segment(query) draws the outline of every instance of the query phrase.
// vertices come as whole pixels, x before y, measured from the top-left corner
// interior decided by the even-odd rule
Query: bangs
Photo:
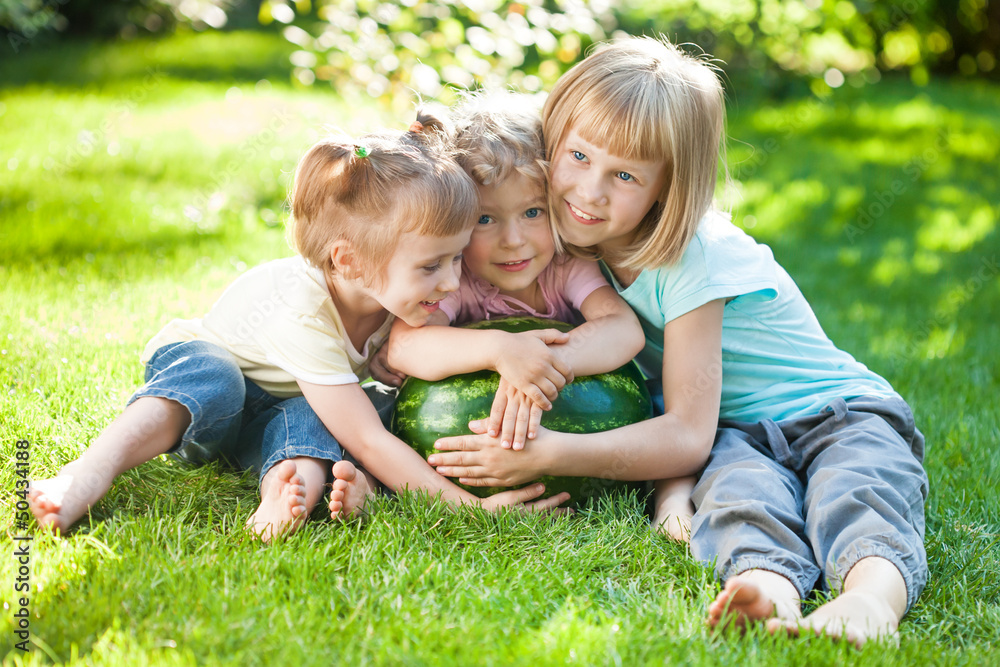
[[[543,118],[547,155],[552,161],[572,131],[589,143],[622,158],[663,164],[665,181],[655,204],[638,223],[634,240],[629,246],[603,256],[618,266],[640,270],[672,264],[680,258],[712,203],[718,175],[725,113],[722,85],[709,59],[688,55],[667,41],[645,37],[631,37],[600,47],[558,79],[544,106]],[[586,257],[602,256],[602,247],[568,248],[572,253]]]
[[[669,134],[669,107],[662,103],[662,96],[649,93],[657,87],[654,81],[644,81],[633,72],[623,74],[610,74],[594,86],[582,91],[581,98],[570,106],[576,110],[566,127],[573,127],[584,140],[623,158],[647,161],[669,161],[672,153],[672,139]]]

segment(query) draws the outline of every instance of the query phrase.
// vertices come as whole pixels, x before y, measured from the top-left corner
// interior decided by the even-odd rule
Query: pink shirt
[[[609,284],[601,272],[596,262],[569,257],[564,260],[558,259],[549,264],[538,277],[545,305],[545,311],[539,311],[512,297],[500,294],[499,289],[463,268],[459,289],[441,301],[441,310],[454,325],[512,315],[529,315],[577,324],[582,319],[577,315],[584,300],[596,289]]]

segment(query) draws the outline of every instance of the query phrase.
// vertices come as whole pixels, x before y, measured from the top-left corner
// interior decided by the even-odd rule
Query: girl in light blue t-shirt
[[[637,360],[653,384],[661,387],[658,417],[601,434],[578,435],[541,430],[522,452],[512,453],[478,428],[477,434],[440,441],[443,452],[428,458],[440,473],[460,477],[463,483],[518,484],[546,475],[610,477],[627,480],[657,479],[654,526],[680,539],[690,538],[693,555],[713,564],[725,587],[708,609],[709,624],[763,622],[771,632],[816,632],[862,645],[867,639],[891,637],[926,583],[927,567],[923,541],[927,477],[922,467],[923,441],[908,407],[888,383],[828,340],[803,295],[770,253],[712,208],[724,114],[723,93],[710,65],[654,38],[629,38],[598,50],[559,79],[545,105],[543,119],[550,169],[550,213],[561,240],[578,256],[600,257],[616,288],[637,313],[646,333],[646,346]],[[800,600],[816,587],[840,593],[803,619]]]

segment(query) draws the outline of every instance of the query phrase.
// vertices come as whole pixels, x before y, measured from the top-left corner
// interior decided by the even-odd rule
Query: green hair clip
[[[359,158],[367,158],[370,154],[370,150],[367,146],[363,145],[355,145],[354,150],[354,155]]]

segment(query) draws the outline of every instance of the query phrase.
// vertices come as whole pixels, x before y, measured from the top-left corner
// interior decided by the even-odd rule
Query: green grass
[[[0,621],[0,652],[6,664],[329,664],[335,661],[406,664],[973,664],[1000,663],[1000,546],[1000,470],[997,396],[1000,391],[1000,241],[998,237],[1000,90],[987,84],[935,82],[924,89],[886,80],[865,90],[840,89],[830,101],[769,101],[738,90],[730,94],[730,163],[739,179],[735,219],[772,248],[809,298],[832,339],[891,381],[910,402],[928,441],[927,468],[932,482],[926,539],[932,574],[927,590],[902,626],[899,649],[872,645],[860,652],[824,641],[712,634],[703,624],[704,610],[718,586],[680,547],[650,536],[638,501],[608,502],[572,519],[452,513],[408,499],[378,502],[367,525],[338,526],[319,519],[285,543],[265,548],[245,538],[239,527],[256,502],[253,479],[212,466],[191,469],[164,458],[124,475],[73,535],[59,540],[36,535],[31,555],[31,653],[14,650],[15,559],[0,558],[4,608]],[[273,35],[229,32],[106,45],[74,44],[25,52],[0,64],[0,451],[11,462],[18,438],[31,440],[31,477],[48,476],[79,453],[116,414],[142,377],[137,355],[147,339],[172,317],[198,316],[246,267],[290,253],[281,228],[285,194],[296,159],[326,123],[359,130],[385,121],[403,127],[410,118],[389,119],[378,109],[348,109],[330,92],[289,86],[286,45]],[[0,529],[16,535],[13,464],[0,470]]]

